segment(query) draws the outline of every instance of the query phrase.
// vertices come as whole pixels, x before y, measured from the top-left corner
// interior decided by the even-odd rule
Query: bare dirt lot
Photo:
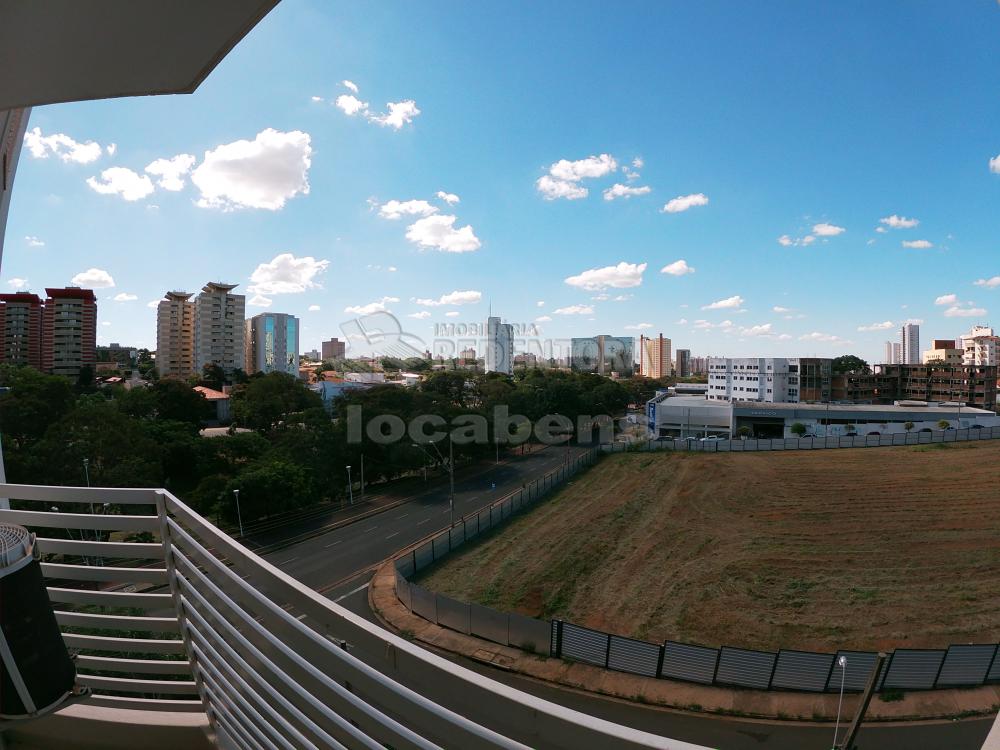
[[[734,454],[627,454],[608,457],[559,493],[480,543],[450,557],[423,577],[422,585],[453,597],[537,617],[558,617],[586,626],[656,642],[668,638],[711,645],[804,649],[934,647],[966,642],[994,642],[1000,639],[1000,440],[935,446]]]

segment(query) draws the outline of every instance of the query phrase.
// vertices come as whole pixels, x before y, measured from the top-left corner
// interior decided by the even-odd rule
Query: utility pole
[[[239,501],[239,497],[240,489],[235,489],[233,490],[238,517],[238,521],[240,532],[241,539],[244,535],[244,531],[242,522],[240,505]]]
[[[845,739],[840,745],[835,746],[835,750],[854,750],[854,742],[871,700],[886,657],[886,653],[878,652],[869,679]]]
[[[349,498],[349,505],[353,506],[353,485],[351,477],[351,466],[347,464],[346,468],[348,480]]]
[[[361,499],[360,501],[362,505],[365,503],[365,490],[364,467],[364,457],[362,452],[360,459],[360,480],[361,484],[360,489],[361,495]]]
[[[454,503],[455,499],[454,480],[454,470],[453,443],[451,435],[449,432],[449,460],[450,496],[450,526],[454,527]]]

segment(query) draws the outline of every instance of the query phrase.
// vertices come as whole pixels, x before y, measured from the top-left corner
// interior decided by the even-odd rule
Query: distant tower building
[[[575,371],[596,373],[602,375],[618,374],[631,376],[634,372],[634,339],[630,337],[616,337],[608,335],[600,335],[593,337],[571,339],[570,367]]]
[[[902,358],[900,364],[921,364],[921,355],[919,343],[919,325],[912,323],[905,323],[900,331]]]
[[[332,338],[328,341],[322,342],[322,360],[343,359],[346,353],[346,342],[339,341],[339,338]]]
[[[675,354],[676,362],[675,373],[677,377],[691,377],[692,372],[691,367],[691,354],[690,350],[684,349],[678,349]]]
[[[42,328],[43,308],[42,301],[36,294],[22,293],[0,295],[0,362],[8,364],[30,366],[38,370],[42,370]]]
[[[52,374],[77,378],[84,366],[93,366],[96,360],[96,333],[97,311],[96,298],[92,290],[73,287],[61,288],[47,288],[42,320],[42,369]]]
[[[507,374],[513,374],[513,325],[502,323],[500,318],[491,316],[487,321],[487,335],[485,361],[485,372],[499,372]]]
[[[194,361],[194,304],[191,300],[192,294],[178,291],[168,291],[157,307],[157,345],[156,368],[160,377],[187,378],[195,372]]]
[[[296,317],[287,314],[264,312],[245,321],[245,352],[246,360],[244,369],[247,374],[258,372],[282,372],[297,377],[299,365],[299,322]]]
[[[660,334],[656,339],[640,336],[640,375],[651,378],[659,378],[668,377],[671,373],[671,340]]]
[[[244,330],[245,296],[230,293],[238,285],[209,282],[194,300],[194,370],[200,374],[205,366],[211,364],[220,365],[227,375],[245,365],[244,346]]]
[[[883,362],[886,364],[898,364],[894,360],[895,358],[894,343],[890,341],[886,341],[884,345],[884,349]]]

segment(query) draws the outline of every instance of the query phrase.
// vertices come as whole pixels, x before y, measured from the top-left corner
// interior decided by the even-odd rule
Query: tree
[[[64,377],[41,374],[31,367],[0,366],[0,386],[10,389],[0,395],[0,423],[5,443],[4,448],[25,447],[32,442],[42,438],[48,428],[72,410],[75,396],[70,381]]]
[[[259,431],[267,431],[289,421],[291,415],[315,407],[322,407],[322,399],[318,394],[312,391],[299,379],[285,373],[274,372],[264,375],[258,375],[251,378],[247,384],[235,388],[232,393],[232,409],[235,421],[243,426]]]
[[[843,355],[833,359],[831,368],[833,374],[857,373],[860,374],[870,374],[871,370],[869,365],[866,361],[855,355]]]
[[[802,437],[806,432],[806,427],[803,423],[799,422],[794,422],[790,427],[790,431],[798,437]]]
[[[198,385],[216,390],[221,390],[226,380],[225,373],[222,367],[217,364],[209,363],[203,366],[202,375]]]
[[[184,422],[199,428],[202,422],[212,417],[214,410],[203,394],[190,388],[185,382],[168,378],[157,382],[151,389],[155,398],[157,418]]]
[[[910,421],[906,421],[903,425],[904,429],[908,432],[912,430],[915,426],[914,422]]]
[[[950,421],[943,419],[938,421],[937,426],[942,430],[947,430],[950,426]]]
[[[743,425],[736,430],[736,435],[742,439],[749,437],[753,433],[750,427],[746,425]],[[795,432],[794,425],[792,431]],[[804,434],[804,425],[802,425],[803,429]]]

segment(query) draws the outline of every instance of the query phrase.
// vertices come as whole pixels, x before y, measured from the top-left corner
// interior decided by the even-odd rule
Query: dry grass
[[[922,647],[1000,640],[1000,441],[935,447],[836,450],[779,454],[627,454],[608,457],[557,495],[480,544],[471,546],[430,571],[422,584],[454,597],[533,616],[559,617],[588,626],[653,641],[669,638],[712,645],[806,649]]]

